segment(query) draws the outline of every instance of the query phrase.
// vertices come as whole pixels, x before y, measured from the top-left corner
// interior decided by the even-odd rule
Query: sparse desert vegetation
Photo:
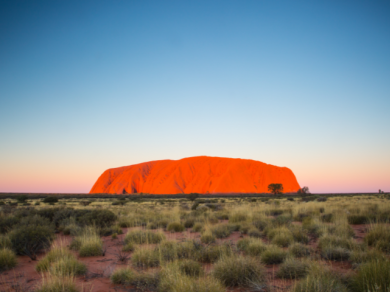
[[[208,198],[204,196],[191,195],[187,198],[147,198],[127,196],[120,198],[65,198],[33,199],[28,196],[0,199],[0,284],[10,291],[16,287],[21,287],[22,279],[27,283],[22,291],[88,291],[132,289],[136,291],[229,291],[233,289],[251,289],[255,291],[363,291],[390,291],[390,200],[387,194],[369,195],[318,197],[304,193],[304,196]]]

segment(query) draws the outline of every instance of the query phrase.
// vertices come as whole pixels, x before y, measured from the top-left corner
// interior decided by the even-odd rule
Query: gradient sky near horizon
[[[30,1],[10,0],[0,2],[0,192],[48,192],[65,193],[88,192],[99,176],[105,169],[154,160],[173,159],[203,155],[252,159],[292,169],[300,185],[318,193],[341,192],[376,192],[380,189],[390,192],[390,1],[200,1]]]

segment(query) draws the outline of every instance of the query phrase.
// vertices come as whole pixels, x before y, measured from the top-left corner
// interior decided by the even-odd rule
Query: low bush
[[[156,267],[160,265],[160,259],[158,251],[154,249],[139,248],[134,251],[134,252],[131,259],[132,263],[134,266],[143,268]]]
[[[43,277],[42,283],[41,286],[36,289],[35,292],[77,292],[81,291],[77,288],[73,277],[64,277],[52,276],[48,276],[47,278]]]
[[[322,214],[321,217],[320,216],[322,222],[326,222],[328,223],[332,222],[333,218],[333,214],[332,213],[328,213],[326,214]]]
[[[390,261],[387,259],[381,259],[379,260],[372,260],[368,262],[361,265],[358,270],[356,275],[353,278],[353,282],[352,286],[354,291],[358,292],[375,291],[382,292],[386,292],[390,291]]]
[[[307,277],[295,284],[292,290],[294,292],[347,292],[348,290],[347,288],[337,276],[326,270],[318,271],[309,273]]]
[[[212,233],[211,230],[207,229],[208,230],[204,231],[200,238],[202,243],[209,244],[215,242],[215,237]]]
[[[123,246],[122,251],[129,252],[131,252],[135,250],[135,245],[134,243],[130,241],[131,242],[129,242]]]
[[[8,236],[6,235],[0,235],[0,249],[7,248],[12,249],[12,243]]]
[[[110,278],[112,283],[115,284],[129,285],[134,279],[134,273],[131,269],[127,267],[128,268],[123,268],[115,270],[112,274]]]
[[[330,246],[335,247],[340,247],[349,250],[356,249],[360,247],[354,240],[350,238],[337,236],[333,235],[325,235],[320,238],[318,244],[318,248],[322,250]]]
[[[281,247],[288,247],[293,241],[293,237],[291,233],[279,233],[274,236],[271,242],[271,243]]]
[[[158,245],[155,247],[155,251],[159,254],[160,259],[164,261],[172,261],[178,258],[178,244],[176,241],[166,240],[168,241],[163,241]]]
[[[80,224],[87,225],[93,225],[97,227],[104,227],[109,226],[113,224],[117,218],[117,217],[112,211],[104,209],[102,210],[96,210],[94,209],[87,213],[82,216],[78,217],[77,219]]]
[[[87,270],[87,268],[85,264],[81,262],[79,262],[76,258],[72,257],[68,258],[63,258],[53,263],[50,268],[50,272],[52,275],[61,276],[65,276],[82,275],[86,274]]]
[[[71,249],[79,250],[79,256],[81,257],[100,256],[104,255],[105,252],[103,247],[103,243],[98,234],[96,228],[92,227],[85,227],[82,234],[75,237],[70,246]]]
[[[193,260],[186,259],[188,260],[183,260],[178,263],[179,267],[179,270],[183,273],[189,276],[198,277],[202,276],[204,273],[202,265],[198,262]]]
[[[350,257],[351,252],[347,249],[346,248],[329,246],[328,247],[322,248],[322,252],[321,253],[322,257],[328,260],[339,261],[345,261],[349,259]]]
[[[213,263],[217,261],[219,259],[225,256],[229,256],[233,254],[231,246],[227,244],[224,244],[220,245],[213,245],[202,248],[202,249],[199,253],[199,260],[202,262],[209,263]]]
[[[283,263],[287,256],[287,254],[284,250],[279,247],[275,245],[269,245],[266,249],[262,254],[261,257],[261,261],[266,264],[278,264]]]
[[[3,271],[11,269],[16,266],[17,262],[16,256],[14,252],[10,249],[5,247],[0,249],[0,272]]]
[[[258,238],[262,237],[262,233],[257,229],[256,228],[252,228],[248,231],[248,235],[251,237]]]
[[[184,223],[184,227],[187,228],[191,228],[193,227],[195,223],[195,219],[192,217],[188,218],[187,218]]]
[[[363,214],[351,214],[347,216],[348,223],[351,224],[355,225],[360,224],[365,224],[369,222],[369,217]]]
[[[165,239],[165,235],[164,234],[160,232],[156,232],[140,230],[132,230],[134,231],[129,231],[126,235],[124,239],[124,243],[126,244],[130,242],[132,242],[136,244],[156,244],[160,242]]]
[[[219,281],[214,278],[210,277],[192,277],[187,275],[180,270],[177,264],[170,264],[170,265],[163,267],[160,274],[160,280],[158,286],[158,291],[161,292],[181,291],[192,292],[224,292],[225,288]]]
[[[43,199],[44,204],[45,203],[54,203],[58,202],[58,198],[50,196]]]
[[[352,263],[359,264],[367,262],[374,260],[381,260],[385,258],[385,255],[377,250],[375,249],[369,249],[371,250],[364,251],[360,250],[356,250],[352,251],[349,259]]]
[[[36,215],[37,216],[23,218],[17,226],[8,234],[14,250],[17,254],[29,256],[32,260],[36,260],[36,254],[45,248],[49,246],[51,242],[54,238],[54,228],[49,221],[41,217]]]
[[[288,279],[299,279],[304,277],[308,274],[309,270],[309,264],[305,261],[298,260],[293,258],[287,258],[285,262],[281,264],[277,273],[277,277],[279,278]]]
[[[257,284],[261,283],[265,283],[265,279],[266,273],[265,268],[255,259],[250,257],[240,256],[233,256],[229,257],[223,257],[215,263],[213,272],[213,276],[226,286],[231,287],[237,286],[244,287],[248,287],[255,283]]]
[[[200,232],[203,228],[203,224],[198,222],[197,224],[196,222],[192,228],[192,232]]]
[[[298,257],[303,257],[310,256],[311,252],[311,249],[304,245],[300,243],[294,243],[289,247],[289,251],[293,256]]]
[[[217,238],[224,238],[228,237],[231,233],[231,230],[227,224],[225,224],[221,223],[223,224],[218,224],[211,227],[211,233]]]
[[[378,245],[378,248],[385,251],[390,251],[390,226],[389,226],[385,224],[375,224],[371,225],[369,230],[364,239],[366,243],[370,246],[374,246]]]
[[[291,233],[295,242],[307,244],[309,242],[309,238],[306,231],[302,227],[293,225],[290,228]]]
[[[174,232],[182,232],[186,229],[185,228],[180,222],[172,222],[170,223],[169,223],[167,227],[167,231]]]
[[[236,223],[246,221],[248,218],[248,214],[242,211],[235,211],[234,213],[233,211],[229,217],[229,223]]]

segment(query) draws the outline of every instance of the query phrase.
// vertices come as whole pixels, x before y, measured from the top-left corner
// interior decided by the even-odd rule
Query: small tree
[[[186,197],[191,201],[192,201],[196,200],[199,196],[199,194],[197,193],[191,193]]]
[[[282,194],[283,192],[283,185],[279,183],[272,183],[274,184],[269,184],[268,187],[268,192],[269,190],[272,194],[277,195]]]
[[[297,193],[300,195],[306,195],[310,194],[309,189],[306,185],[305,187],[299,189]]]
[[[23,203],[28,199],[28,196],[26,195],[21,195],[16,198],[18,202]]]

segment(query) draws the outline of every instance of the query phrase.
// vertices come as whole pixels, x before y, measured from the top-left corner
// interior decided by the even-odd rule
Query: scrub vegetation
[[[192,194],[187,198],[151,198],[127,195],[110,198],[61,198],[33,199],[28,196],[1,199],[0,210],[0,273],[16,274],[21,275],[31,266],[34,291],[97,291],[103,280],[96,285],[94,281],[106,278],[107,291],[112,288],[130,291],[174,291],[221,292],[233,290],[315,292],[390,291],[390,196],[386,194],[369,195],[318,197],[308,194],[299,196],[237,197],[212,198]],[[18,283],[0,280],[1,284],[9,291]]]

